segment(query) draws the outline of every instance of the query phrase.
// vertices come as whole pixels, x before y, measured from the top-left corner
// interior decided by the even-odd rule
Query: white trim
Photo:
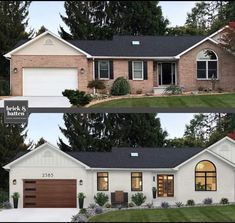
[[[132,80],[144,80],[144,65],[143,61],[132,61]],[[134,67],[134,63],[141,63],[141,67],[142,65],[141,70],[142,74],[142,78],[135,78],[134,75],[134,71],[135,71]]]
[[[209,37],[212,38],[216,35],[224,30],[224,29],[229,28],[231,28],[227,25],[223,27],[217,31],[211,34]]]
[[[82,50],[77,47],[76,47],[65,40],[56,35],[48,30],[46,31],[45,32],[30,40],[18,47],[4,55],[4,57],[9,58],[11,58],[11,55],[16,52],[25,47],[36,41],[46,35],[49,34],[57,39],[62,42],[76,50],[85,55],[89,58],[91,58],[91,55]]]
[[[152,171],[156,172],[154,171],[167,172],[176,172],[177,170],[173,168],[92,168],[92,167],[88,170],[95,171],[101,171],[105,170],[103,171],[107,170],[106,171],[110,170],[113,171],[111,170],[122,171],[143,171],[141,172],[148,171]]]
[[[92,56],[93,59],[144,59],[142,60],[148,59],[163,60],[178,60],[179,58],[174,57],[176,56],[170,57],[146,57],[130,56]]]
[[[158,62],[157,64],[158,76],[157,74],[158,82],[158,87],[166,87],[172,85],[177,85],[177,75],[176,62]],[[175,72],[174,70],[175,76],[175,83],[173,84],[174,83],[166,84],[164,85],[160,83],[159,78],[159,71],[160,73],[161,79],[161,83],[163,79],[162,70],[162,64],[164,64],[165,63],[170,63],[171,65],[171,83],[173,80],[173,65],[174,63]],[[158,69],[159,67],[159,64],[161,69],[160,70]]]
[[[36,152],[36,151],[40,150],[46,146],[49,146],[50,149],[54,149],[56,151],[60,153],[66,157],[81,165],[87,169],[90,169],[90,167],[78,160],[69,155],[62,151],[58,148],[52,144],[48,142],[45,143],[34,149],[22,156],[11,162],[4,166],[2,167],[5,169],[11,169],[11,166],[15,164],[29,156],[30,156]]]
[[[181,57],[181,56],[194,48],[208,40],[216,44],[218,44],[218,42],[209,37],[206,37],[206,38],[195,44],[189,48],[182,52],[176,56],[174,57],[178,59]]]
[[[98,79],[101,80],[110,80],[110,61],[108,60],[99,60],[97,61],[98,63]],[[100,75],[100,62],[107,62],[108,64],[108,77],[106,78],[101,78]]]
[[[234,144],[235,144],[235,140],[231,139],[231,138],[227,136],[223,138],[212,145],[207,148],[208,150],[212,150],[211,149],[219,144],[224,141],[228,141]]]

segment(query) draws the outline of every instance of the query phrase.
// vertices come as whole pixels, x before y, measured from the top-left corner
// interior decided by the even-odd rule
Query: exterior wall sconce
[[[15,179],[12,181],[14,186],[15,185],[17,184],[17,180]]]
[[[83,74],[81,75],[85,74],[85,69],[83,68],[80,69],[80,74]]]
[[[18,71],[17,67],[16,69],[15,67],[13,70],[14,73],[17,73]]]
[[[79,183],[79,185],[83,185],[83,180],[80,180]]]

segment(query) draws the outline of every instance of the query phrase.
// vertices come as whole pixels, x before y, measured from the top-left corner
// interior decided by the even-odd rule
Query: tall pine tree
[[[68,140],[70,145],[65,144],[61,138],[58,144],[61,149],[65,151],[110,151],[112,147],[134,147],[138,146],[145,147],[154,147],[163,146],[167,134],[168,133],[162,130],[160,120],[156,116],[156,114],[132,114],[112,113],[108,114],[104,113],[100,113],[96,114],[64,114],[65,128],[60,127],[60,129],[64,135]]]
[[[5,124],[4,121],[3,114],[0,114],[0,179],[1,185],[0,183],[0,188],[7,190],[8,190],[8,184],[9,180],[8,179],[8,172],[1,167],[5,165],[8,163],[15,157],[18,152],[22,151],[26,151],[26,149],[30,146],[25,144],[25,140],[27,136],[26,125],[27,124]]]
[[[113,35],[121,34],[132,35],[161,35],[165,33],[169,21],[163,17],[161,7],[158,5],[159,1],[65,1],[64,7],[65,5],[66,16],[61,16],[62,19],[69,28],[71,35],[66,32],[61,26],[60,29],[60,34],[62,38],[67,39],[111,39]]]

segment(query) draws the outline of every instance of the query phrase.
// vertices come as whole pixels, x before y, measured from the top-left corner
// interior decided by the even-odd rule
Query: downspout
[[[92,72],[93,80],[95,80],[95,60],[93,56],[92,61],[92,65],[93,69],[92,67]],[[93,89],[93,93],[95,96],[96,92],[96,90],[94,87]]]

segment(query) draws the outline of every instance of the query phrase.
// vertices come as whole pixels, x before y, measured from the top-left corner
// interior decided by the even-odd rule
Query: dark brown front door
[[[30,208],[34,207],[39,208],[76,208],[76,193],[77,195],[76,188],[76,180],[24,180],[24,207],[26,208]]]

